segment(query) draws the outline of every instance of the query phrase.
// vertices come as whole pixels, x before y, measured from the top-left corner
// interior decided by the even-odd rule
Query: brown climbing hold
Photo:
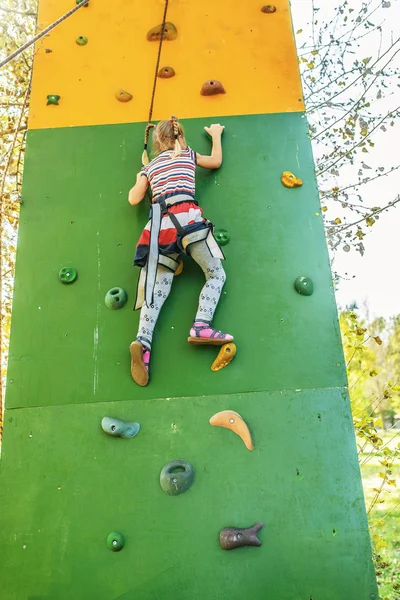
[[[276,6],[272,5],[266,5],[261,8],[261,11],[264,13],[270,14],[276,12]]]
[[[211,371],[217,371],[228,365],[229,363],[234,357],[236,353],[236,345],[231,342],[230,343],[224,344],[221,348],[218,354],[211,367]]]
[[[203,85],[200,93],[204,96],[208,96],[220,94],[225,94],[226,92],[221,82],[217,80],[207,80]]]
[[[302,186],[303,183],[301,179],[297,178],[295,175],[288,171],[284,171],[281,177],[281,181],[284,186],[290,188],[298,187]]]
[[[125,103],[131,101],[133,97],[130,93],[124,90],[118,90],[115,94],[116,99],[121,102]]]
[[[182,259],[179,259],[179,263],[177,268],[176,269],[174,273],[174,276],[177,276],[181,274],[183,270],[183,263]]]
[[[220,535],[220,544],[223,549],[230,550],[244,546],[253,546],[258,547],[262,545],[261,541],[257,536],[258,532],[262,529],[264,523],[260,522],[248,528],[242,528],[228,527],[221,530]]]
[[[166,66],[167,67],[162,67],[158,72],[158,77],[167,79],[175,76],[175,71],[172,67]]]
[[[163,41],[167,40],[171,41],[176,39],[178,31],[174,24],[171,22],[166,22],[164,28]],[[162,23],[150,29],[147,33],[147,41],[158,41],[161,39]]]
[[[249,429],[248,429],[247,425],[239,413],[231,410],[224,410],[214,415],[208,422],[212,425],[230,429],[232,431],[238,435],[243,441],[249,451],[253,451],[254,447]]]

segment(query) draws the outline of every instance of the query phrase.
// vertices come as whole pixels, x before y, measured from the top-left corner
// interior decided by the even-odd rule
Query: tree
[[[0,410],[0,437],[2,421],[3,385],[6,372],[10,331],[12,298],[17,234],[21,196],[21,186],[31,82],[33,47],[8,64],[0,72],[0,154],[1,158],[0,173],[0,270],[1,305],[0,341],[1,355]],[[5,58],[34,35],[36,20],[37,4],[36,0],[7,0],[1,4],[0,13],[3,13],[0,41],[0,58]]]
[[[375,147],[382,149],[400,114],[400,104],[397,94],[399,69],[395,67],[400,51],[400,38],[393,40],[387,18],[394,18],[393,3],[387,0],[354,0],[327,4],[324,0],[310,0],[312,8],[309,23],[296,32],[300,64],[309,128],[316,164],[316,170],[324,219],[329,247],[334,251],[339,248],[347,252],[354,248],[363,255],[365,236],[379,219],[381,213],[393,208],[400,200],[400,195],[384,198],[380,195],[376,206],[368,201],[368,191],[389,178],[393,180],[400,165],[394,154],[391,165],[379,160]],[[305,3],[300,2],[301,11]]]

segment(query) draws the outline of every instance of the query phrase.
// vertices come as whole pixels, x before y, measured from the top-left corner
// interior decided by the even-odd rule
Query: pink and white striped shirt
[[[184,194],[190,196],[194,199],[195,195],[195,182],[196,154],[190,147],[186,147],[178,157],[171,158],[172,150],[167,150],[161,153],[147,165],[142,168],[141,174],[147,178],[151,187],[153,198],[153,202],[179,194]]]

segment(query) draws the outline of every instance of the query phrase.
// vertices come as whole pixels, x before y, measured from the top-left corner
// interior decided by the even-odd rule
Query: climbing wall
[[[127,195],[139,169],[159,43],[148,39],[147,31],[161,23],[165,4],[160,0],[91,0],[38,44],[36,55],[21,214],[2,458],[0,513],[1,595],[8,600],[182,600],[186,599],[321,600],[365,600],[377,597],[337,316],[287,0],[265,7],[254,0],[230,2],[170,0],[167,13],[168,28],[177,35],[163,41],[160,67],[175,76],[158,78],[153,118],[181,117],[191,147],[206,155],[211,145],[202,127],[216,121],[225,125],[223,166],[219,170],[198,172],[197,199],[218,229],[224,229],[227,281],[215,321],[217,327],[234,334],[238,352],[231,364],[217,372],[210,371],[216,348],[189,346],[186,341],[202,283],[202,272],[186,258],[159,321],[153,347],[150,385],[141,389],[131,380],[128,348],[137,331],[138,313],[133,311],[138,271],[131,266],[137,238],[148,217],[148,206],[128,206]],[[195,472],[189,491],[171,496],[160,488],[160,471],[172,460],[188,460]],[[226,550],[220,546],[220,531],[226,527],[246,528],[260,522],[265,525],[257,534],[263,545]],[[255,447],[251,452],[232,430],[209,424],[210,417],[223,410],[237,411],[247,424]],[[105,416],[140,423],[140,433],[128,439],[107,435],[100,426]],[[71,8],[71,0],[40,0],[40,29]],[[107,291],[116,286],[126,289],[129,302],[118,311],[104,305]],[[221,82],[226,93],[204,96],[199,92],[206,81]],[[285,170],[302,179],[302,187],[285,187],[280,180]],[[307,278],[297,289],[293,285],[299,276]]]

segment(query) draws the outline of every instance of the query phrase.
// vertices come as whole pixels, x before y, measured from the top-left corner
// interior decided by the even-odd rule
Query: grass
[[[360,456],[360,460],[364,491],[369,519],[371,538],[375,559],[377,578],[381,598],[385,600],[400,600],[400,490],[396,487],[385,484],[377,501],[370,510],[371,504],[377,493],[373,490],[379,489],[383,481],[379,474],[384,470],[379,462],[382,457],[366,448]],[[393,449],[398,444],[400,437],[400,431],[391,431],[384,434],[383,442]],[[391,470],[390,478],[395,479],[400,488],[400,464],[395,464]]]

